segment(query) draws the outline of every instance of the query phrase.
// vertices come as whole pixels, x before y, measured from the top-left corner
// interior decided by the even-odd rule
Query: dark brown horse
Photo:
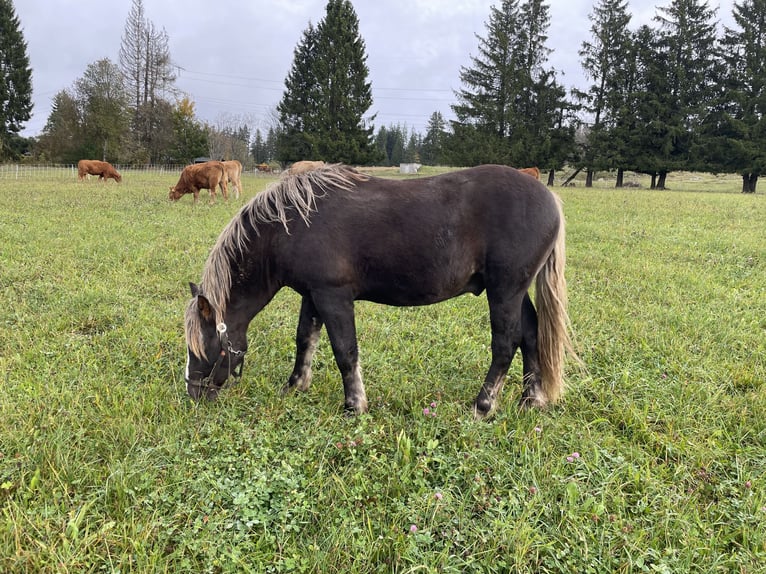
[[[558,198],[541,183],[509,167],[489,165],[433,177],[400,181],[368,177],[343,166],[331,165],[282,179],[247,203],[222,232],[208,257],[199,286],[191,284],[192,298],[186,310],[185,323],[188,357],[185,378],[190,396],[215,398],[229,376],[241,374],[249,323],[282,287],[290,287],[302,296],[296,339],[297,352],[294,367],[284,390],[309,389],[312,358],[322,326],[326,327],[344,387],[346,410],[363,413],[368,405],[360,369],[354,314],[354,300],[366,300],[396,306],[427,305],[463,294],[487,292],[492,335],[492,362],[473,409],[479,417],[492,413],[515,351],[521,348],[524,377],[522,407],[542,407],[557,400],[561,390],[564,352],[571,349],[567,330],[564,221]],[[536,277],[536,310],[526,293]]]

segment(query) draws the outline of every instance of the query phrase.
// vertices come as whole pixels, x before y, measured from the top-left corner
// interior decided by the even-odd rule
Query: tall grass
[[[766,561],[766,266],[764,195],[739,195],[739,180],[679,174],[668,192],[583,187],[560,189],[568,221],[570,308],[578,349],[588,370],[570,369],[568,389],[560,405],[546,412],[519,413],[520,365],[515,362],[497,415],[489,422],[474,422],[469,408],[489,364],[489,327],[485,299],[468,296],[435,306],[405,310],[358,303],[357,321],[371,414],[348,419],[342,412],[342,389],[326,336],[320,341],[310,392],[281,398],[278,391],[290,372],[299,299],[285,290],[253,321],[243,381],[212,403],[191,403],[184,393],[182,316],[190,280],[198,281],[208,250],[241,203],[169,203],[165,197],[176,176],[160,173],[128,176],[120,186],[43,178],[0,182],[0,556],[1,572],[761,572]],[[243,202],[269,181],[247,178]]]

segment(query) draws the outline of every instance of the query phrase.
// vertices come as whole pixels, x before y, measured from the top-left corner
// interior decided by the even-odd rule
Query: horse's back
[[[504,166],[482,166],[438,176],[405,180],[369,179],[348,190],[336,190],[321,198],[308,226],[299,222],[276,243],[279,262],[274,268],[289,269],[286,283],[301,292],[322,281],[350,285],[357,298],[398,305],[428,304],[468,292],[478,293],[484,288],[488,273],[496,275],[504,269],[513,270],[513,276],[503,278],[517,280],[519,273],[534,274],[552,247],[559,225],[555,196],[536,180]]]

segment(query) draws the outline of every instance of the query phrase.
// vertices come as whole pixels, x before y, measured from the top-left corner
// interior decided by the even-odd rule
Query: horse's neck
[[[240,330],[245,333],[250,323],[257,314],[269,303],[279,290],[280,286],[271,280],[272,275],[269,271],[267,260],[255,256],[256,263],[247,275],[237,277],[234,281],[237,284],[232,286],[229,301],[226,312],[227,324],[231,321],[231,326],[236,330]]]

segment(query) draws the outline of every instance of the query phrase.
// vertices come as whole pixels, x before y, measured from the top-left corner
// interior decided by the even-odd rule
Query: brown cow
[[[94,160],[87,160],[83,159],[78,162],[78,180],[83,181],[87,175],[99,175],[99,181],[106,181],[107,179],[112,178],[117,182],[121,182],[122,176],[110,163],[104,161]]]
[[[228,200],[228,190],[224,166],[222,162],[216,161],[210,161],[203,163],[190,165],[185,167],[176,185],[170,188],[169,199],[175,201],[181,198],[183,194],[192,193],[196,204],[201,189],[208,189],[211,197],[211,203],[215,203],[216,189],[220,184],[224,199]]]
[[[222,162],[226,173],[227,182],[230,182],[235,190],[235,198],[239,199],[242,188],[241,182],[242,164],[237,160],[228,160]]]
[[[323,167],[326,163],[322,161],[308,161],[304,160],[293,163],[287,173],[291,175],[304,173]]]
[[[533,177],[538,180],[540,180],[540,170],[536,167],[531,167],[527,168],[518,168],[519,172],[524,173]]]

